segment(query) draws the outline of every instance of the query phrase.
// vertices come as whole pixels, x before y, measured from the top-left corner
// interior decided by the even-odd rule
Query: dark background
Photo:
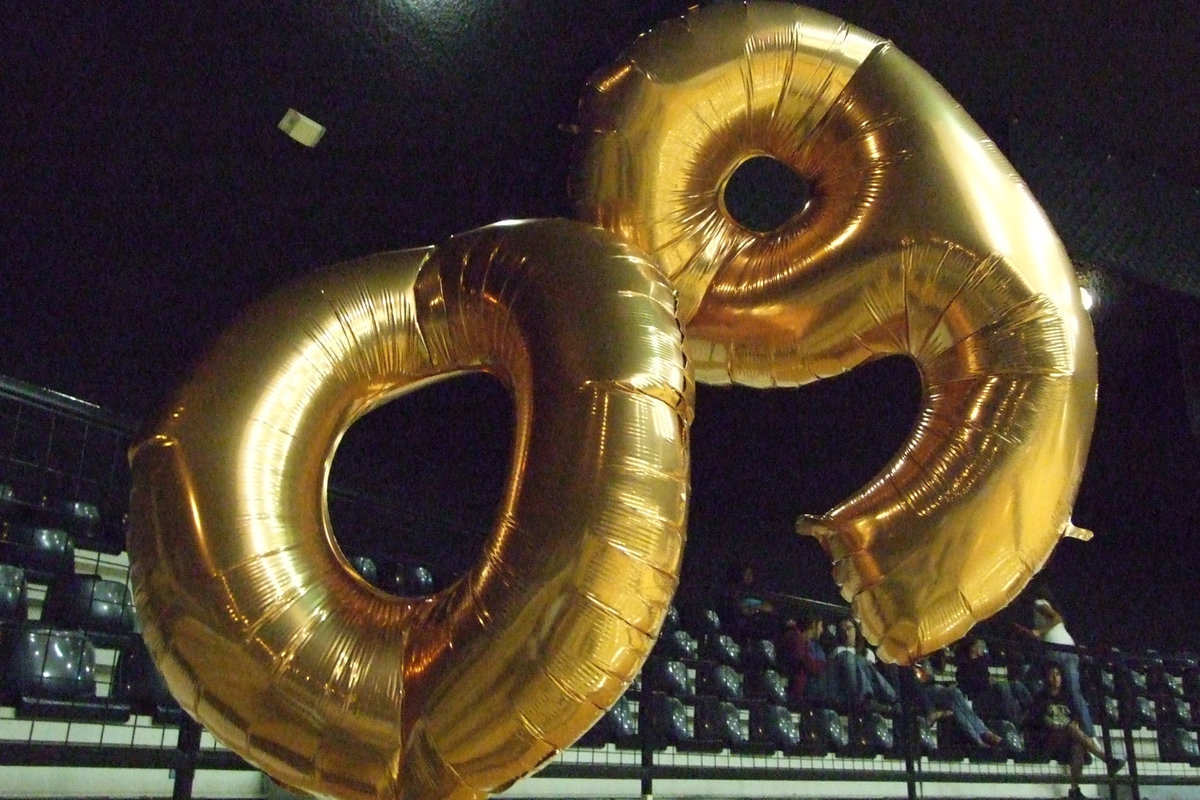
[[[506,218],[569,215],[566,182],[576,104],[589,76],[657,21],[682,13],[687,2],[476,0],[301,2],[254,3],[4,3],[0,47],[4,123],[0,133],[0,373],[137,417],[152,413],[237,311],[296,274],[370,252],[436,243],[448,235]],[[1064,541],[1044,573],[1079,640],[1137,647],[1200,647],[1195,620],[1200,452],[1197,359],[1200,246],[1200,19],[1173,2],[1012,3],[892,1],[813,3],[894,42],[941,81],[993,137],[1041,199],[1081,270],[1105,292],[1095,314],[1101,373],[1099,419],[1074,521],[1097,532],[1093,542]],[[685,583],[720,579],[730,563],[753,562],[764,585],[830,601],[838,597],[819,547],[791,533],[797,514],[823,511],[869,478],[909,431],[917,389],[911,366],[889,360],[796,392],[701,387],[693,436],[694,490]],[[488,526],[508,457],[508,398],[490,379],[472,377],[406,398],[353,427],[334,463],[337,482],[383,497],[415,519],[451,515],[462,520],[461,537],[438,546],[468,555]],[[327,125],[328,134],[314,150],[293,143],[275,127],[290,106]],[[421,536],[416,524],[396,538]]]

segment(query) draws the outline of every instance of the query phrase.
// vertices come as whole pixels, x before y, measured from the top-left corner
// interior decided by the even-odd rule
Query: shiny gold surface
[[[834,560],[833,574],[885,659],[906,661],[951,642],[1010,601],[1046,561],[1061,535],[1078,535],[1069,518],[1090,442],[1096,402],[1096,355],[1089,319],[1080,304],[1072,266],[1043,212],[996,147],[932,78],[890,44],[826,14],[780,2],[699,7],[652,30],[591,81],[580,105],[580,140],[571,186],[578,217],[606,227],[655,257],[678,290],[687,351],[700,381],[789,388],[838,374],[874,358],[904,353],[919,366],[924,392],[916,428],[895,457],[870,484],[824,515],[801,517],[797,529],[818,537]],[[812,200],[776,231],[757,233],[739,225],[725,207],[723,192],[737,166],[759,154],[778,158],[811,184]]]
[[[384,254],[328,269],[264,300],[228,330],[172,404],[130,452],[134,475],[128,542],[135,594],[146,640],[173,693],[218,739],[288,786],[338,798],[474,798],[499,790],[533,770],[588,729],[628,686],[650,650],[675,589],[684,541],[692,383],[683,355],[672,290],[656,267],[602,229],[558,219],[490,226],[434,247]],[[451,587],[430,597],[397,598],[375,589],[353,573],[332,535],[325,496],[329,467],[340,436],[364,413],[427,382],[471,370],[487,370],[511,388],[516,415],[511,471],[493,532],[476,564]]]

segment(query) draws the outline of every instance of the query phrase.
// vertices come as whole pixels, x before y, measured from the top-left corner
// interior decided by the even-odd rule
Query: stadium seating
[[[7,622],[20,622],[25,620],[28,612],[28,590],[24,568],[0,563],[0,621]]]
[[[18,718],[122,722],[129,718],[131,712],[129,706],[115,698],[102,698],[97,695],[95,647],[85,633],[75,630],[59,630],[36,624],[29,624],[4,630],[2,682],[4,703],[15,707]]]
[[[75,547],[73,539],[64,529],[23,524],[7,524],[5,528],[5,535],[0,541],[0,562],[25,568],[27,580],[42,583],[49,582],[60,576],[74,571]]]
[[[126,585],[118,581],[104,579],[94,574],[73,573],[55,580],[48,587],[41,616],[42,622],[60,629],[75,629],[87,632],[96,645],[117,648],[124,646],[135,630],[134,608],[130,591]]]
[[[145,644],[139,636],[120,650],[114,670],[112,695],[116,700],[128,704],[133,714],[149,716],[155,725],[178,725],[184,715],[178,703],[170,693]]]

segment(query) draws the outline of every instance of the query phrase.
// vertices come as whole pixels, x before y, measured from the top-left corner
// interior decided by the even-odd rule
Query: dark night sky
[[[264,3],[63,6],[30,2],[6,9],[0,49],[5,124],[0,134],[0,374],[70,394],[132,416],[148,415],[186,374],[189,365],[239,309],[296,274],[378,250],[424,245],[500,219],[568,214],[566,177],[575,104],[588,76],[653,23],[681,12],[688,2],[471,0],[324,3],[283,0]],[[1092,152],[1187,186],[1200,187],[1200,19],[1180,16],[1173,3],[1114,0],[1078,3],[1000,5],[996,3],[846,1],[817,5],[892,40],[945,85],[1001,144],[1009,120],[1031,120]],[[1100,415],[1075,521],[1098,532],[1093,543],[1063,542],[1045,572],[1080,639],[1166,647],[1200,644],[1189,613],[1200,597],[1196,582],[1200,448],[1187,418],[1180,332],[1197,330],[1196,300],[1128,277],[1096,323],[1101,367]],[[790,533],[797,514],[822,511],[871,476],[908,431],[915,383],[908,365],[883,362],[797,392],[701,388],[695,425],[692,525],[685,580],[713,577],[732,542],[758,566],[765,582],[825,600],[837,596],[818,546]],[[507,399],[484,379],[397,404],[353,429],[337,459],[341,475],[376,474],[369,489],[401,495],[419,509],[461,504],[485,526],[507,455]],[[320,146],[309,151],[284,137],[275,125],[288,107],[296,107],[330,127]]]

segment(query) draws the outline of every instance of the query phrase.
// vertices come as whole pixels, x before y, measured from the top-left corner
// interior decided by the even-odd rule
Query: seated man
[[[958,727],[973,744],[979,747],[996,747],[1004,741],[984,723],[974,711],[964,693],[955,684],[940,684],[934,680],[932,667],[928,660],[922,660],[913,666],[909,673],[918,710],[932,724],[942,717],[951,716]]]
[[[850,618],[839,621],[835,631],[835,647],[829,658],[827,685],[830,702],[840,710],[852,712],[893,710],[899,698],[895,689],[877,668],[874,654],[861,639],[856,621]]]
[[[1022,683],[992,676],[991,671],[993,662],[985,642],[980,637],[972,637],[964,641],[956,656],[956,681],[981,717],[1006,719],[1019,726],[1023,724],[1032,702],[1032,697],[1027,687]]]

